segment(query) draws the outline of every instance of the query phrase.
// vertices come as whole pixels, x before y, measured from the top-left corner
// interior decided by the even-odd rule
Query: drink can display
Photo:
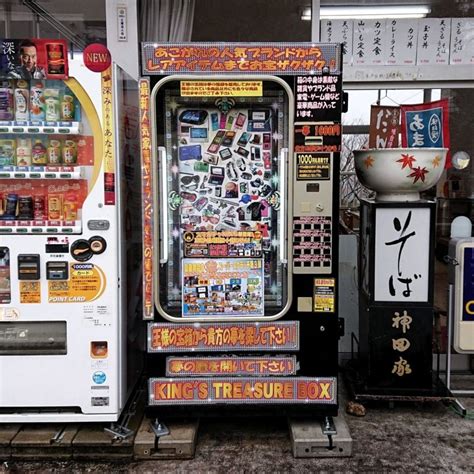
[[[20,121],[28,121],[30,116],[29,109],[29,95],[28,82],[24,80],[18,80],[14,92],[15,114],[15,120]]]
[[[64,143],[62,150],[62,155],[63,163],[68,165],[75,164],[76,164],[77,160],[77,148],[76,143],[72,140],[65,140]]]
[[[21,196],[18,200],[18,219],[21,220],[32,220],[33,218],[33,200],[32,196]]]
[[[48,197],[48,220],[58,220],[62,219],[63,215],[63,194],[49,194]]]
[[[44,85],[44,81],[32,81],[30,91],[30,120],[45,120],[45,108]]]
[[[0,81],[0,120],[9,121],[14,119],[14,113],[13,86],[13,82],[9,80]]]
[[[16,166],[30,166],[32,163],[32,158],[31,139],[22,139],[17,139],[16,158]]]
[[[60,118],[59,101],[58,97],[47,97],[45,100],[45,117],[46,121],[58,121]]]
[[[72,96],[68,95],[64,95],[61,104],[61,120],[74,120],[74,99]]]
[[[15,219],[17,211],[18,198],[18,194],[14,193],[11,193],[7,195],[7,196],[5,208],[5,211],[2,217],[4,219],[12,220]]]
[[[35,195],[33,199],[33,218],[36,220],[43,220],[45,217],[45,199],[43,195]]]
[[[63,44],[59,43],[47,43],[46,46],[47,55],[48,71],[48,75],[65,75],[65,57]]]
[[[45,165],[48,163],[48,159],[47,150],[42,141],[38,139],[32,148],[31,160],[33,165]]]
[[[15,139],[0,139],[0,166],[9,166],[15,164]]]
[[[53,165],[57,165],[61,163],[62,161],[61,153],[60,142],[59,140],[50,140],[49,145],[47,149],[48,161],[49,164]]]

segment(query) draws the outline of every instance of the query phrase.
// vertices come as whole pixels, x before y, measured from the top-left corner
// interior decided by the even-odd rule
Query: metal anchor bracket
[[[157,417],[154,421],[150,421],[151,428],[157,438],[171,434],[167,426],[163,423],[161,423]]]
[[[124,440],[132,436],[134,432],[134,431],[130,429],[123,425],[116,423],[111,423],[110,427],[108,428],[104,428],[104,432],[105,432],[113,436],[113,437],[117,439]]]
[[[334,450],[333,436],[337,434],[337,431],[334,422],[333,418],[330,416],[327,417],[325,417],[321,424],[321,429],[324,435],[328,437],[329,444],[328,449],[330,450]]]

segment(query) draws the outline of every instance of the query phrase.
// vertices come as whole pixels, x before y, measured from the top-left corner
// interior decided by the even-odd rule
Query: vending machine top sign
[[[142,61],[143,75],[196,74],[262,74],[287,75],[320,74],[324,72],[330,74],[341,74],[340,45],[333,44],[289,43],[169,43],[162,44],[149,43],[142,43]]]

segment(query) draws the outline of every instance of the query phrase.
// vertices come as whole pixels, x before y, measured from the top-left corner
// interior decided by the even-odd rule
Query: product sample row
[[[77,120],[76,113],[76,99],[71,91],[62,83],[55,81],[33,80],[31,82],[22,79],[18,80],[0,80],[0,121],[45,121],[49,122]]]
[[[0,196],[0,220],[45,221],[43,220],[58,221],[76,221],[79,205],[77,193],[72,192],[66,193],[56,193],[25,195],[20,195],[16,193],[8,193]]]
[[[66,138],[37,136],[32,138],[16,138],[0,139],[0,166],[45,166],[49,165],[54,166],[62,165],[71,166],[77,164],[78,147],[77,138],[73,137]]]

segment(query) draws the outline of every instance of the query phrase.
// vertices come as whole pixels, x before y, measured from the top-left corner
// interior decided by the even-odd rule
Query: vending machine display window
[[[292,92],[285,83],[277,78],[263,80],[263,95],[256,97],[243,96],[230,98],[188,97],[181,94],[181,79],[175,78],[158,85],[154,92],[156,116],[165,118],[157,121],[156,138],[159,148],[158,191],[155,195],[157,226],[160,230],[158,262],[159,271],[156,306],[164,318],[209,319],[274,319],[280,317],[291,302],[291,291],[288,274],[288,209],[292,208],[287,202],[289,180],[287,159],[292,123]]]

